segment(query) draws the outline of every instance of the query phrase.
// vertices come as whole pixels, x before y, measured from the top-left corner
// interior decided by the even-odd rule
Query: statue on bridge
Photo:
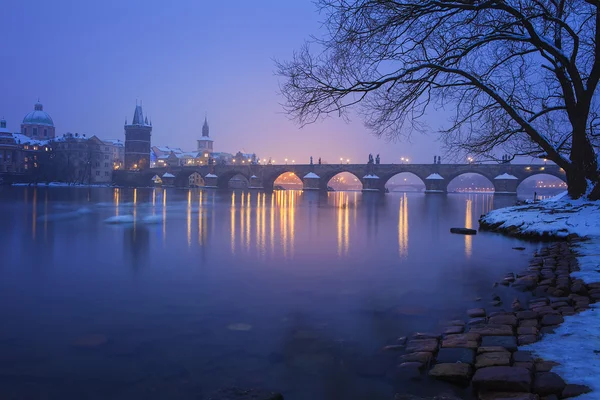
[[[380,158],[379,154],[377,154],[375,163],[378,164],[380,164]]]
[[[368,159],[368,164],[373,164],[374,160],[373,162],[373,158],[372,154],[369,154]]]
[[[319,157],[318,162],[319,166],[320,165],[322,164],[321,157]]]
[[[310,156],[310,165],[313,165],[313,158],[314,157]]]

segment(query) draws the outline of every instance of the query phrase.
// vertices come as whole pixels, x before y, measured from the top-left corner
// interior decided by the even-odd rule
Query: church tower
[[[151,138],[152,124],[148,122],[148,117],[144,118],[142,106],[136,104],[132,124],[128,124],[125,120],[125,168],[128,170],[137,170],[145,169],[150,167]]]
[[[204,123],[202,127],[202,135],[201,139],[197,140],[197,146],[198,144],[197,151],[202,153],[202,158],[208,159],[213,151],[213,141],[209,135],[209,127],[206,116]]]

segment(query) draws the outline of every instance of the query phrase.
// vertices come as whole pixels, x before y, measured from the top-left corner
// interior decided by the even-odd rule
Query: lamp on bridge
[[[348,165],[350,161],[350,160],[351,159],[347,159],[346,161]]]
[[[468,157],[468,161],[470,165],[471,164],[473,163],[473,158],[472,157]]]
[[[288,161],[287,157],[286,159],[285,157],[285,163],[287,166]]]

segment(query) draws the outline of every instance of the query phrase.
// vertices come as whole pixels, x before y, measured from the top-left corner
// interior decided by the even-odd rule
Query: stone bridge
[[[470,173],[482,175],[492,182],[497,194],[515,194],[519,184],[528,177],[541,174],[547,174],[566,181],[565,172],[556,165],[524,164],[510,164],[505,164],[349,164],[295,165],[226,165],[171,167],[155,168],[139,171],[114,171],[113,184],[124,186],[153,186],[152,178],[156,175],[162,177],[166,172],[168,179],[163,179],[163,183],[179,187],[189,187],[189,176],[197,172],[203,179],[205,187],[227,189],[229,180],[239,174],[248,180],[250,188],[263,189],[267,191],[273,190],[275,180],[283,174],[292,172],[302,181],[305,190],[319,190],[326,191],[328,183],[335,175],[345,172],[355,175],[363,185],[363,191],[385,191],[385,185],[392,177],[400,173],[410,173],[422,179],[428,193],[445,193],[449,182],[460,175]]]

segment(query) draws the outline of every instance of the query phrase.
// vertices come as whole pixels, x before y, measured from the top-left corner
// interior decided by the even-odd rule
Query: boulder
[[[521,311],[517,313],[516,314],[517,319],[520,321],[521,320],[536,319],[539,317],[538,316],[537,312],[529,310],[525,310],[527,311]]]
[[[408,353],[425,352],[433,352],[437,351],[438,343],[437,339],[424,339],[422,340],[412,340],[408,342],[406,346],[406,350]]]
[[[501,352],[490,352],[481,354],[477,356],[475,366],[477,369],[482,368],[494,366],[509,366],[511,358],[511,353],[507,351]]]
[[[439,340],[440,339],[442,335],[441,334],[426,332],[417,332],[412,335],[412,339],[420,340],[421,339],[435,339]]]
[[[476,326],[471,328],[470,332],[477,333],[483,336],[513,336],[514,334],[513,327],[510,325],[498,325],[486,324],[488,325]]]
[[[471,365],[462,363],[443,363],[437,364],[429,371],[429,376],[433,377],[440,380],[446,381],[460,385],[468,385],[470,381],[472,374],[472,369]]]
[[[495,391],[506,392],[529,392],[531,385],[531,374],[527,369],[518,367],[496,366],[478,369],[475,374],[472,381],[474,387],[479,391],[486,391],[491,392]]]
[[[525,326],[520,326],[519,328],[518,326],[517,333],[519,335],[537,335],[539,332],[537,328],[538,327],[529,326],[531,327]]]
[[[528,320],[523,320],[519,321],[519,327],[536,327],[540,324],[539,323],[537,319],[526,319]]]
[[[534,359],[531,353],[527,351],[515,351],[512,356],[514,362],[534,362]]]
[[[558,325],[564,322],[564,318],[560,315],[554,315],[548,314],[543,316],[541,322],[542,326],[545,326]]]
[[[473,308],[475,309],[471,309],[467,310],[467,314],[469,317],[470,318],[476,318],[485,317],[486,315],[486,313],[484,309],[482,308]]]
[[[500,325],[505,325],[516,326],[517,324],[517,317],[511,314],[509,315],[500,315],[492,317],[489,320],[489,324]]]
[[[399,359],[400,363],[407,362],[417,362],[421,364],[425,367],[429,365],[431,361],[432,357],[432,353],[426,352],[419,352],[417,353],[412,353],[403,355],[399,357]]]
[[[535,364],[535,368],[537,372],[548,372],[555,366],[561,365],[559,363],[552,361],[546,361],[542,360],[540,361],[536,361]]]
[[[558,374],[551,372],[539,372],[535,374],[533,382],[533,387],[532,391],[537,394],[541,396],[546,395],[561,395],[566,385],[564,381]]]
[[[443,348],[439,350],[436,359],[436,363],[457,363],[457,362],[469,364],[474,364],[475,360],[475,350],[468,348]]]
[[[510,351],[517,351],[517,342],[515,336],[484,336],[481,345],[484,346],[500,346],[505,348]]]
[[[478,354],[480,354],[488,352],[500,352],[507,351],[507,349],[503,347],[499,346],[482,346],[478,348],[477,353]]]
[[[570,398],[578,396],[582,394],[590,393],[592,391],[589,387],[585,385],[573,384],[567,384],[563,390],[562,394],[562,398]]]
[[[519,346],[535,343],[538,339],[537,335],[519,335],[518,338],[518,345],[521,345]]]
[[[449,326],[444,330],[444,334],[448,335],[449,334],[458,334],[463,333],[464,329],[464,326]]]

